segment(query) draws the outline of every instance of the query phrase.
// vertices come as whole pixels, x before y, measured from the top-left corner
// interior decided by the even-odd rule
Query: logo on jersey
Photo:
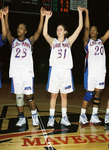
[[[66,89],[70,89],[71,87],[71,85],[70,85],[66,87],[64,88]]]
[[[33,89],[29,86],[30,87],[25,87],[25,90],[31,90]]]
[[[104,85],[104,82],[100,82],[102,83],[99,83],[99,85]]]

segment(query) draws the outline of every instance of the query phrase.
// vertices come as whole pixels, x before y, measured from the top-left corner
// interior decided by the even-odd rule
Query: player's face
[[[63,26],[59,25],[57,28],[56,33],[57,31],[57,36],[60,37],[64,37],[64,36],[66,32],[67,31],[65,31]]]
[[[17,35],[20,36],[25,36],[26,32],[27,34],[26,27],[24,24],[19,24],[18,28],[17,29]]]
[[[97,37],[98,32],[97,31],[97,27],[96,26],[92,26],[90,30],[90,36],[91,38],[96,37]]]

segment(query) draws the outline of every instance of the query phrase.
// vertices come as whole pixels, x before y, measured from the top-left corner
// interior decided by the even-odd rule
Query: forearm
[[[43,34],[45,37],[48,33],[48,18],[45,18],[45,20],[43,30]]]
[[[72,45],[77,38],[82,29],[83,25],[83,20],[82,11],[79,10],[78,12],[79,14],[79,23],[77,28],[74,32],[68,39],[68,40],[70,44],[71,47]]]
[[[38,35],[39,33],[39,36],[42,30],[43,24],[44,16],[40,15],[40,20],[38,28],[36,32],[37,32]]]
[[[78,26],[80,30],[83,28],[83,19],[82,12],[79,12],[79,26]]]
[[[5,17],[5,22],[7,35],[7,38],[10,44],[11,45],[14,38],[15,37],[12,37],[9,27],[8,18],[8,14],[6,14]]]
[[[89,29],[90,27],[89,14],[88,10],[87,12],[86,10],[85,22],[85,29]]]
[[[5,20],[6,30],[7,32],[11,31],[9,29],[8,17],[8,14],[5,15]]]
[[[109,28],[107,31],[107,36],[109,39]]]
[[[43,20],[44,18],[41,14],[40,18],[40,22],[37,30],[34,35],[30,38],[31,43],[33,46],[34,43],[39,37],[41,33],[43,25]]]
[[[101,39],[103,42],[104,44],[108,38],[109,40],[109,28],[103,37],[101,37]]]
[[[55,39],[51,37],[48,33],[48,22],[49,18],[46,17],[45,20],[43,30],[43,35],[46,40],[50,45],[52,48],[52,45],[54,40]]]

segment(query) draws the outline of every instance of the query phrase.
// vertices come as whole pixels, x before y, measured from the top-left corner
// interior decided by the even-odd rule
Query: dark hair
[[[24,23],[20,23],[18,26],[21,24],[22,24],[26,27],[25,28],[27,32],[27,25]]]
[[[90,28],[95,27],[98,33],[98,29],[97,26],[93,25],[89,28],[92,29]]]
[[[63,24],[58,24],[57,27],[60,26],[61,26],[65,29],[63,30],[67,32],[64,34],[65,39],[67,37],[68,33],[67,27]]]
[[[20,24],[22,24],[25,28],[26,31],[29,31],[27,29],[27,25],[26,24],[21,22],[22,23],[19,23],[17,27],[19,27]],[[29,32],[25,33],[25,37],[28,37],[28,33]]]

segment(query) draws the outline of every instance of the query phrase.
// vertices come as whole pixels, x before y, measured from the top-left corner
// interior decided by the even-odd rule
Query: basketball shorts
[[[84,87],[86,90],[93,91],[96,89],[94,88],[100,89],[104,89],[105,87],[105,78],[106,74],[105,73],[101,74],[85,74],[84,72]]]
[[[74,91],[74,86],[72,72],[70,69],[65,69],[53,67],[50,67],[49,70],[48,80],[46,88],[47,91],[51,93],[60,93],[58,92],[63,93],[70,93]]]
[[[32,77],[14,77],[12,78],[11,87],[11,93],[18,94],[22,94],[29,95],[34,93],[34,86],[33,88],[34,84],[34,78]]]

